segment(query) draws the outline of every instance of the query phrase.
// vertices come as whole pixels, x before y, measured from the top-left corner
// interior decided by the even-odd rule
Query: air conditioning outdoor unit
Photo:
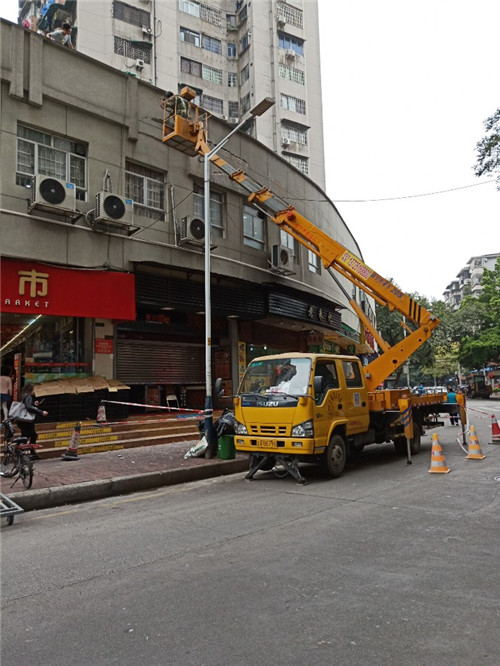
[[[233,124],[234,125],[238,124],[239,120],[238,118],[233,117],[229,117],[227,121],[229,124]]]
[[[277,24],[279,28],[284,28],[286,23],[284,19],[280,18],[277,19]]]
[[[74,184],[63,180],[47,176],[37,175],[31,179],[31,199],[29,207],[30,212],[34,209],[63,214],[76,211],[76,188]]]
[[[180,223],[180,231],[179,244],[191,244],[200,246],[204,246],[205,234],[205,226],[204,221],[198,218],[182,217]]]
[[[142,59],[137,59],[135,65],[136,69],[141,70],[144,68],[145,64],[144,60]]]
[[[108,192],[103,191],[96,194],[95,201],[95,207],[93,219],[93,227],[102,230],[107,230],[111,231],[115,228],[122,229],[127,229],[133,226],[134,217],[133,200]]]
[[[153,31],[151,27],[143,26],[142,25],[142,30],[143,34],[151,35]]]
[[[290,146],[291,142],[291,140],[287,137],[283,137],[282,140],[282,145],[285,146]]]
[[[272,248],[271,262],[272,268],[277,270],[281,272],[288,272],[293,273],[293,257],[292,250],[286,246],[278,245],[273,245]]]
[[[292,49],[288,49],[285,53],[285,57],[290,59],[294,59],[296,57],[296,53]]]

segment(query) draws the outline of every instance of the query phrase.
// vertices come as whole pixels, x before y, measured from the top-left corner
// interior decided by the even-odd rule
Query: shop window
[[[259,211],[249,206],[244,205],[243,212],[243,241],[245,245],[258,249],[263,250],[265,249],[265,234],[264,219],[259,216]]]
[[[75,184],[77,199],[85,201],[87,190],[87,146],[69,139],[58,137],[45,132],[18,125],[17,132],[17,153],[16,184],[24,186],[29,184],[33,176],[38,174],[60,179]]]
[[[159,219],[164,219],[165,211],[165,178],[163,173],[127,161],[125,175],[125,196],[131,198],[134,202],[134,206],[140,215],[147,217]]]
[[[224,237],[223,210],[223,205],[224,201],[222,193],[215,191],[211,188],[210,191],[210,218],[212,237],[216,237],[220,238]],[[204,189],[196,184],[193,191],[193,212],[194,216],[203,220],[205,212],[204,209]]]

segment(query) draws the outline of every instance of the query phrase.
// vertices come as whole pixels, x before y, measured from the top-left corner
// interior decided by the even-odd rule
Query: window
[[[232,43],[228,42],[227,47],[227,57],[230,58],[236,58],[237,56],[237,47],[236,43]]]
[[[259,211],[249,206],[244,205],[243,212],[243,241],[245,245],[258,249],[263,250],[265,246],[264,229],[264,220],[259,215]]]
[[[200,34],[183,27],[180,27],[180,40],[184,42],[192,44],[198,47],[200,46]]]
[[[290,123],[283,122],[281,125],[281,139],[287,139],[292,142],[302,145],[307,146],[307,128],[298,125],[294,125]]]
[[[240,54],[242,53],[249,47],[250,43],[250,31],[247,31],[240,40]]]
[[[248,13],[247,6],[248,5],[244,5],[239,11],[237,15],[238,21],[238,25],[241,25],[247,18]]]
[[[305,76],[304,71],[298,69],[281,63],[279,65],[279,74],[280,78],[286,79],[292,81],[301,85],[305,85]]]
[[[85,201],[87,186],[87,147],[83,144],[19,125],[17,129],[17,153],[16,184],[26,186],[34,175],[45,175],[76,184],[76,198]]]
[[[113,17],[119,20],[141,27],[141,26],[150,27],[150,13],[146,11],[116,0],[113,3]]]
[[[249,93],[243,97],[241,101],[241,113],[243,114],[250,109],[250,93]]]
[[[220,10],[216,8],[211,7],[205,4],[200,4],[200,18],[205,21],[213,25],[220,27],[222,24],[222,14]]]
[[[125,196],[131,198],[141,214],[147,217],[154,217],[160,219],[164,218],[165,200],[165,191],[164,174],[155,170],[135,164],[127,160],[125,168]]]
[[[201,100],[201,105],[205,110],[222,115],[223,113],[223,100],[207,95],[202,95]]]
[[[295,155],[283,153],[284,159],[290,164],[296,168],[305,175],[309,175],[309,158]]]
[[[305,115],[306,111],[306,105],[305,100],[300,99],[289,95],[281,94],[281,108],[286,109],[290,111],[299,113]]]
[[[202,78],[205,80],[220,84],[222,84],[222,70],[211,67],[207,65],[203,64],[202,67]]]
[[[150,64],[151,62],[151,45],[147,46],[140,46],[135,42],[116,36],[114,36],[114,53],[133,59],[142,59],[145,63]]]
[[[195,61],[182,57],[181,58],[181,72],[190,74],[197,77],[201,77],[202,73],[202,66],[200,62]]]
[[[283,229],[280,229],[280,245],[290,249],[294,258],[298,257],[297,256],[297,243],[296,239]]]
[[[238,118],[239,116],[239,106],[238,102],[234,102],[230,101],[228,103],[228,114],[230,118]]]
[[[222,44],[220,40],[206,35],[202,35],[202,49],[218,54],[222,54]]]
[[[228,75],[228,86],[231,87],[237,87],[238,85],[238,75],[237,73],[229,72]]]
[[[278,21],[282,21],[294,26],[298,28],[303,28],[303,12],[299,9],[290,5],[279,2],[277,4],[277,17]]]
[[[339,382],[335,363],[328,361],[321,361],[321,360],[316,363],[315,372],[315,377],[322,377],[322,392],[314,397],[317,403],[321,403],[324,399],[328,390],[339,388]]]
[[[221,238],[224,236],[223,215],[223,194],[215,191],[211,187],[210,192],[210,224],[212,233],[212,237],[217,237]],[[205,216],[204,205],[204,192],[203,187],[196,185],[194,186],[193,203],[193,215],[203,220]]]
[[[226,14],[226,29],[229,30],[236,30],[237,28],[236,15],[234,14]]]
[[[349,388],[362,388],[363,384],[359,364],[354,362],[343,361],[342,364],[346,385]]]
[[[310,250],[308,250],[308,265],[309,271],[315,273],[319,274],[320,272],[320,261],[318,256]]]
[[[298,55],[303,55],[303,47],[304,41],[298,38],[293,37],[290,35],[279,32],[278,35],[278,44],[280,49],[291,50]]]
[[[243,85],[249,78],[249,63],[242,68],[240,76],[241,85]]]
[[[179,0],[179,9],[182,11],[197,17],[201,16],[200,15],[200,4],[191,0]]]

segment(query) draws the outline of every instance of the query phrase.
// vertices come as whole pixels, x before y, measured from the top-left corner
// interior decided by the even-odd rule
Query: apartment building
[[[20,21],[37,22],[42,29],[52,29],[64,20],[73,26],[73,42],[78,51],[163,90],[177,92],[186,84],[197,92],[196,103],[230,125],[237,124],[262,98],[271,97],[277,100],[274,109],[260,119],[251,119],[245,130],[325,189],[324,151],[317,0],[295,0],[291,3],[280,0],[239,1],[153,0],[67,0],[55,3],[51,0],[20,0]]]
[[[471,295],[477,298],[481,293],[482,289],[481,284],[481,280],[485,269],[489,270],[493,270],[500,253],[495,253],[471,257],[465,266],[460,270],[455,279],[450,282],[443,293],[444,301],[448,304],[455,310],[459,308],[461,302],[466,295]]]

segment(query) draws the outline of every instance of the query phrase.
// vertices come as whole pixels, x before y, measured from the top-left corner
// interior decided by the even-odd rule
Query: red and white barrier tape
[[[141,407],[162,410],[180,412],[185,412],[201,414],[209,415],[213,413],[213,410],[203,410],[186,408],[182,408],[166,406],[162,406],[150,404],[144,404],[128,402],[124,402],[107,400],[101,400],[100,404],[106,403],[107,404],[112,404],[130,406]]]

